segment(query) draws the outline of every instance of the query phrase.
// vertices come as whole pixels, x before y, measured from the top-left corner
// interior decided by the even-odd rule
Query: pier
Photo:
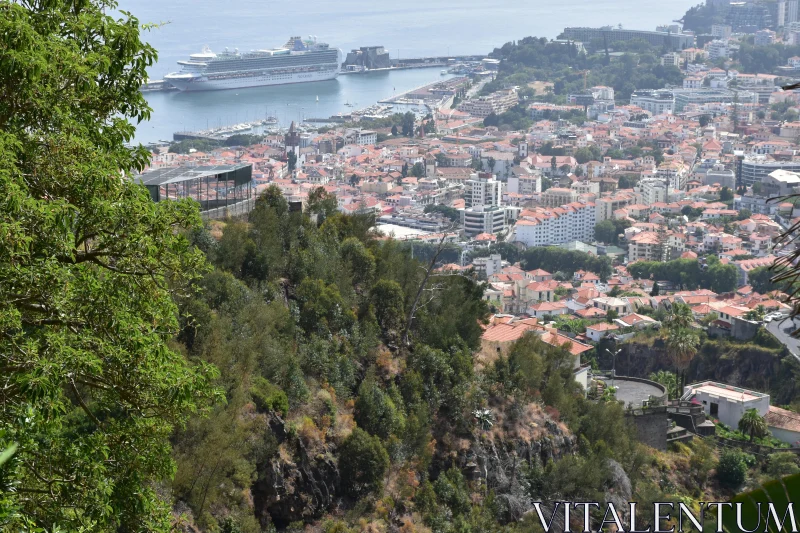
[[[378,103],[387,104],[396,104],[438,106],[443,102],[453,97],[460,91],[470,83],[470,79],[466,77],[456,77],[424,85],[411,90],[381,101]]]

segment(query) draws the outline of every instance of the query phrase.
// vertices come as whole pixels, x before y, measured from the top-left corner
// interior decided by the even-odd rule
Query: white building
[[[668,189],[667,182],[661,178],[644,178],[639,181],[635,190],[642,193],[642,202],[647,205],[651,205],[655,203],[668,201]]]
[[[630,104],[638,107],[655,115],[667,114],[671,114],[674,108],[674,96],[671,90],[645,90],[643,91],[635,91],[631,96]]]
[[[664,54],[661,58],[661,66],[674,66],[679,67],[681,64],[681,60],[682,60],[680,52],[669,52],[671,53]]]
[[[769,395],[711,381],[688,385],[684,389],[684,397],[694,396],[702,405],[706,414],[733,429],[737,429],[739,421],[748,409],[756,409],[761,416],[765,416],[769,410],[770,399]]]
[[[763,29],[755,32],[754,43],[755,46],[767,46],[771,45],[775,43],[776,35],[774,31],[766,29]]]
[[[732,30],[731,26],[718,24],[712,24],[711,35],[719,40],[728,40],[731,36]]]
[[[663,162],[657,169],[656,175],[667,183],[670,189],[685,190],[689,173],[687,167],[679,161]]]
[[[615,325],[602,322],[600,323],[594,324],[586,328],[586,336],[594,342],[600,342],[600,340],[611,332],[619,330],[619,327]]]
[[[467,208],[461,211],[461,221],[464,227],[465,233],[473,236],[482,233],[496,234],[505,231],[508,227],[508,220],[514,215],[509,211],[515,209],[494,205],[480,205]]]
[[[462,111],[474,116],[484,118],[493,113],[500,114],[506,111],[520,102],[515,90],[511,89],[509,90],[498,91],[488,95],[473,99],[467,100],[458,107],[459,111]]]
[[[715,40],[710,42],[706,45],[709,57],[712,61],[722,58],[729,58],[729,50],[727,41],[719,40]]]
[[[368,146],[377,144],[377,132],[370,130],[354,129],[352,130],[348,130],[345,135],[345,144],[349,145]]]
[[[523,210],[515,225],[515,239],[530,247],[535,246],[557,245],[575,241],[590,241],[594,239],[594,229],[596,222],[596,206],[592,203],[585,204],[574,202],[569,204],[553,208],[539,208]]]
[[[472,174],[470,178],[467,182],[464,194],[465,204],[466,207],[483,206],[498,206],[501,204],[503,192],[503,183],[497,180],[495,176],[489,173]]]

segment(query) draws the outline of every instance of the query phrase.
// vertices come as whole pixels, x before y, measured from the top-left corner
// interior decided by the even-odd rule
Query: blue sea
[[[621,25],[626,28],[651,30],[680,18],[698,0],[562,0],[557,2],[497,0],[406,0],[402,2],[338,0],[310,0],[294,2],[267,0],[229,0],[224,2],[207,0],[120,0],[120,9],[132,12],[141,22],[161,24],[143,36],[159,51],[159,62],[150,70],[151,79],[157,79],[170,72],[178,70],[176,63],[208,45],[213,51],[227,48],[244,50],[281,46],[291,36],[313,36],[345,51],[362,46],[384,45],[394,58],[488,53],[506,42],[532,35],[554,38],[567,26]],[[439,69],[424,69],[343,77],[331,82],[206,93],[149,93],[147,97],[154,111],[150,122],[140,125],[136,140],[142,143],[171,138],[174,131],[241,122],[273,114],[283,123],[305,117],[327,116],[349,110],[348,102],[364,107],[390,96],[440,79]]]

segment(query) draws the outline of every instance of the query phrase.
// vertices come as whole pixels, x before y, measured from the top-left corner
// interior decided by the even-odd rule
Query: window
[[[719,405],[717,403],[711,402],[710,407],[710,415],[714,417],[718,417],[718,409]]]

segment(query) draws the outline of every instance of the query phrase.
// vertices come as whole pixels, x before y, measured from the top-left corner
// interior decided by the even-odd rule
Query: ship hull
[[[339,75],[338,69],[331,69],[311,72],[303,72],[276,74],[261,74],[249,76],[210,79],[204,76],[200,77],[188,78],[181,76],[166,76],[165,80],[180,90],[188,92],[224,90],[279,85],[306,83],[333,80]]]

